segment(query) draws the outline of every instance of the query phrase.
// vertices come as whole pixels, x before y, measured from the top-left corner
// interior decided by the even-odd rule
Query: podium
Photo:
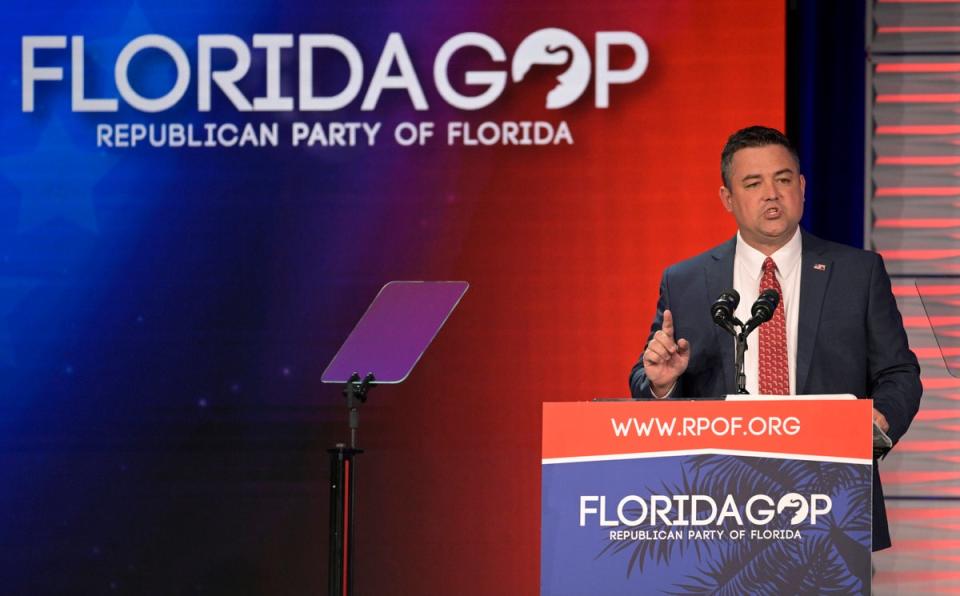
[[[869,594],[871,573],[872,401],[788,398],[760,401],[684,400],[544,403],[543,408],[542,465],[541,587],[542,595],[633,594]]]

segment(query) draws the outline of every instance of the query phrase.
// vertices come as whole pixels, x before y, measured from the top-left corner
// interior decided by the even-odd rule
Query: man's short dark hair
[[[773,145],[780,145],[784,147],[791,153],[799,169],[799,155],[787,137],[777,129],[761,126],[750,126],[737,131],[729,137],[722,151],[721,158],[721,174],[724,185],[730,187],[730,179],[733,155],[738,151],[745,148]]]

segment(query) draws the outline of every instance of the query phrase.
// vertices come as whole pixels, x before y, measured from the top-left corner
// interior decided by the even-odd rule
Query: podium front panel
[[[870,574],[872,461],[872,403],[868,400],[783,400],[771,401],[653,401],[545,403],[543,410],[541,568],[541,593],[546,595],[627,594],[692,594],[869,593]]]

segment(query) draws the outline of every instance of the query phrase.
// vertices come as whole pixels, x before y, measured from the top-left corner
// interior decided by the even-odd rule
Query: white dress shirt
[[[770,256],[777,265],[777,279],[781,287],[781,306],[785,307],[787,348],[790,394],[796,395],[796,364],[802,249],[801,235],[798,227],[793,237],[782,247]],[[759,295],[759,286],[762,275],[762,266],[766,256],[746,243],[738,232],[736,242],[733,287],[740,295],[740,302],[735,316],[744,323],[751,317],[750,310]],[[756,396],[759,392],[759,327],[748,336],[745,358],[746,390]]]

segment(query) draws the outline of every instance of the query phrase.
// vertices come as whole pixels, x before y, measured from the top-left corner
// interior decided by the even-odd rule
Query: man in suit
[[[749,337],[745,361],[748,391],[753,394],[850,394],[874,399],[874,419],[895,444],[906,431],[918,409],[922,391],[918,361],[910,349],[882,259],[878,254],[822,240],[800,230],[805,185],[796,152],[782,132],[754,125],[731,135],[721,155],[721,202],[738,223],[738,234],[726,243],[668,268],[662,275],[657,311],[645,349],[629,378],[634,398],[707,397],[736,393],[733,338],[713,322],[709,307],[730,286],[742,296],[735,316],[745,322],[761,288],[773,287],[782,297],[773,318]],[[873,550],[891,546],[878,470],[874,465]]]

